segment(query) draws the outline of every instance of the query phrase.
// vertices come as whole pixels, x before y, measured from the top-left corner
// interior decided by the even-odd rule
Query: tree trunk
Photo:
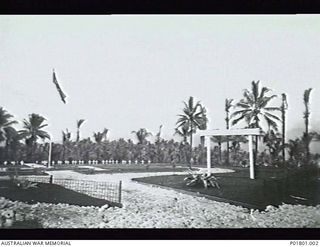
[[[221,142],[218,142],[219,150],[219,162],[221,166],[222,160],[222,151]]]
[[[226,159],[226,163],[229,167],[229,161],[230,157],[229,159],[230,153],[229,152],[230,146],[228,138],[227,140],[227,148]]]
[[[306,123],[305,121],[306,125],[305,128],[306,128],[305,133],[305,137],[306,153],[306,164],[308,165],[310,160],[310,156],[309,143],[309,112],[307,109],[306,113],[307,111],[306,119]]]
[[[226,159],[226,163],[229,167],[229,157],[230,159],[229,155],[230,157],[229,150],[230,146],[229,145],[229,136],[225,136],[227,137],[227,148]],[[227,110],[226,115],[227,113],[226,120],[226,129],[229,129],[229,113]]]
[[[190,156],[189,167],[191,170],[192,166],[192,158],[193,160],[192,155],[193,154],[192,150],[193,152],[192,148],[193,134],[191,129],[190,140]]]
[[[255,145],[254,160],[254,165],[258,164],[257,163],[258,149],[258,138],[260,137],[256,136],[255,137]]]
[[[282,152],[283,162],[284,164],[286,160],[285,153],[285,110],[283,106],[282,113]]]

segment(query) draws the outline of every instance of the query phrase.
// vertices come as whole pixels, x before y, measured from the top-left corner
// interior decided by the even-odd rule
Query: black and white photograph
[[[320,228],[320,48],[320,15],[60,15],[0,15],[0,236],[3,229],[230,229]]]

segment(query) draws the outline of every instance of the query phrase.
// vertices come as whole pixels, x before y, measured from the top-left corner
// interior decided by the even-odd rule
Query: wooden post
[[[119,192],[118,196],[119,194],[118,201],[120,204],[121,202],[121,198],[122,194],[121,196],[122,190],[122,182],[120,179],[119,186]]]
[[[252,136],[253,135],[249,135],[248,137],[249,141],[249,156],[250,172],[250,179],[255,179],[254,170],[253,152]]]
[[[210,176],[211,174],[211,150],[210,143],[211,145],[210,140],[210,136],[206,136],[205,138],[207,149],[207,175]]]

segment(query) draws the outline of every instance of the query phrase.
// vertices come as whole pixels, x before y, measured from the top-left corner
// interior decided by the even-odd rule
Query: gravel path
[[[161,175],[169,175],[173,172],[151,173],[132,173],[87,175],[69,171],[53,171],[49,173],[58,178],[67,178],[114,182],[123,181],[123,208],[112,208],[108,209],[100,208],[71,206],[67,205],[54,205],[41,203],[31,206],[23,203],[19,203],[20,211],[27,212],[36,216],[40,219],[44,227],[59,228],[59,227],[68,228],[78,227],[83,228],[186,228],[232,228],[255,227],[283,227],[287,228],[294,227],[320,227],[320,205],[316,207],[297,205],[283,205],[278,208],[269,206],[265,212],[253,211],[226,203],[212,201],[204,198],[184,194],[174,191],[161,188],[144,185],[131,181],[132,178]],[[228,172],[228,170],[215,168],[213,172]],[[182,174],[180,171],[174,174]]]

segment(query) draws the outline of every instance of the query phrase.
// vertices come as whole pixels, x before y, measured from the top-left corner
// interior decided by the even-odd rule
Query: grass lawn
[[[231,173],[215,174],[221,189],[211,188],[206,189],[199,185],[189,187],[184,180],[185,175],[158,176],[132,179],[135,181],[168,187],[182,191],[196,193],[201,196],[205,196],[210,199],[227,202],[237,205],[241,205],[250,208],[260,209],[263,210],[268,205],[272,205],[276,206],[285,203],[311,205],[315,205],[320,203],[320,180],[314,180],[311,182],[299,181],[295,184],[286,184],[282,178],[278,177],[265,177],[260,173],[261,177],[254,180],[249,179],[249,171],[246,169],[237,169],[238,171]]]
[[[8,176],[9,174],[14,175],[18,174],[21,175],[47,175],[44,170],[45,169],[39,168],[32,168],[28,166],[24,165],[14,165],[16,166],[10,165],[0,165],[0,176]]]
[[[61,203],[82,206],[96,206],[100,207],[106,204],[112,205],[114,203],[102,199],[91,197],[87,195],[70,190],[63,187],[59,185],[53,184],[41,183],[37,183],[37,187],[35,188],[21,189],[23,188],[18,187],[10,180],[0,180],[0,197],[4,197],[13,201],[19,201],[28,203],[33,204],[39,202],[43,202],[56,204]]]

